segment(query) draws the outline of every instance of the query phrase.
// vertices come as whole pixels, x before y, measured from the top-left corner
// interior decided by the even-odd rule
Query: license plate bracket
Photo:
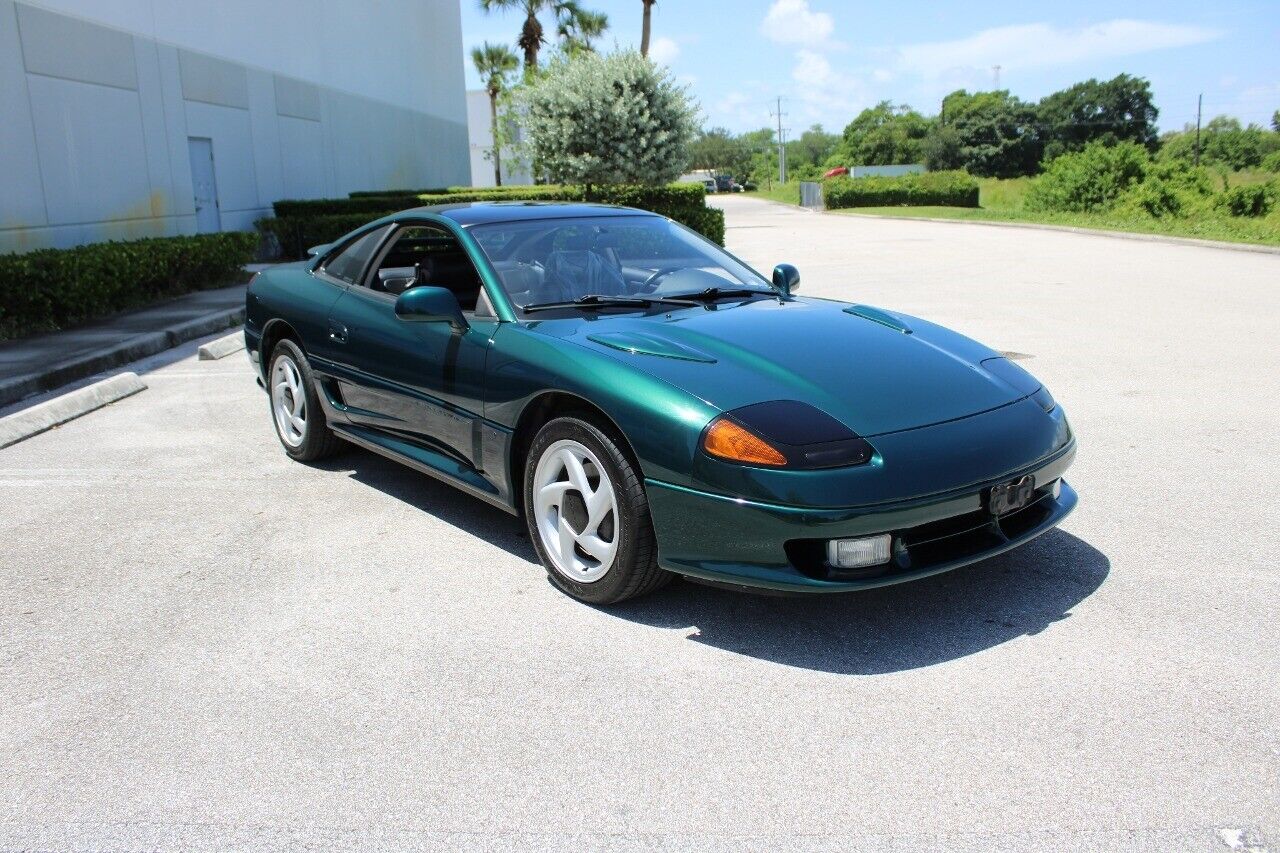
[[[1015,480],[994,486],[990,490],[987,503],[989,512],[995,516],[1001,516],[1026,507],[1031,501],[1034,495],[1035,487],[1034,475],[1028,474]]]

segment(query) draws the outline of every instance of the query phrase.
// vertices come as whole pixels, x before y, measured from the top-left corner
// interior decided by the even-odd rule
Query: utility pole
[[[1200,137],[1202,109],[1202,100],[1203,96],[1201,92],[1198,97],[1196,129],[1195,148],[1195,166],[1198,167],[1200,163]]]
[[[782,96],[776,97],[776,111],[770,113],[777,118],[777,133],[779,156],[779,179],[780,183],[786,183],[785,145],[783,136],[782,119],[786,114],[782,110]]]
[[[1000,74],[1002,69],[1001,65],[997,64],[993,66],[994,84],[994,89],[998,91],[1000,88]]]

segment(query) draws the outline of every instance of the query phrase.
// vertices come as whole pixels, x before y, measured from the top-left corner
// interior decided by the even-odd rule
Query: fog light
[[[1061,479],[1059,478],[1054,481],[1051,486],[1051,493],[1053,498],[1055,499],[1059,498],[1061,490]]]
[[[829,564],[835,567],[848,569],[879,565],[888,561],[890,557],[891,535],[885,534],[871,537],[830,540],[827,545],[827,556]]]

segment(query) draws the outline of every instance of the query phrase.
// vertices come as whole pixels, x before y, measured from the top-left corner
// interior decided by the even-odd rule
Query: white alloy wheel
[[[291,356],[284,354],[276,358],[272,372],[271,387],[272,407],[277,427],[282,441],[292,448],[301,446],[306,437],[306,394],[299,368]]]
[[[604,577],[613,566],[618,549],[619,535],[619,517],[614,488],[604,467],[594,453],[580,442],[563,438],[549,445],[538,460],[532,486],[532,510],[541,542],[555,569],[566,578],[579,583],[592,583]]]

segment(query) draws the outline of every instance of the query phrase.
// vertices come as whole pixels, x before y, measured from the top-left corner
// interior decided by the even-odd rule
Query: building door
[[[214,167],[212,139],[191,137],[188,139],[196,217],[197,233],[212,233],[221,231],[216,179]]]

